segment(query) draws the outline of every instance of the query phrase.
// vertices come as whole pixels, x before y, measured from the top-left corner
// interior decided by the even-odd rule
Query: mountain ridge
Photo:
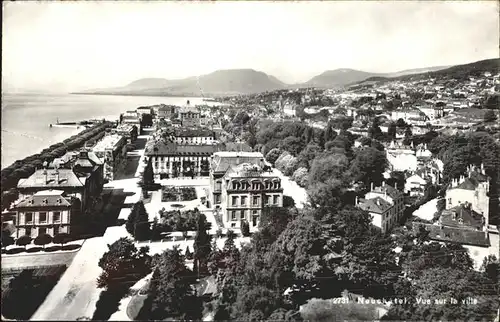
[[[244,94],[251,94],[281,89],[313,87],[325,88],[342,87],[370,80],[375,81],[381,81],[407,77],[414,75],[424,75],[447,70],[463,65],[441,66],[411,69],[390,73],[374,73],[348,68],[342,68],[331,70],[327,70],[303,83],[289,84],[285,83],[276,77],[251,68],[235,69],[223,69],[207,74],[179,79],[153,78],[142,78],[133,81],[124,86],[112,88],[85,90],[73,94],[126,95],[149,96],[199,96],[201,92],[203,96],[239,95]],[[464,65],[474,65],[484,61],[480,61]]]

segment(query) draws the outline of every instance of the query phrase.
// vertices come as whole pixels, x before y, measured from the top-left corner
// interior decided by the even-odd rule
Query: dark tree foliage
[[[125,226],[127,231],[138,240],[148,240],[151,236],[151,231],[150,227],[149,216],[146,210],[142,201],[138,201],[140,202],[135,203],[128,218]]]
[[[151,186],[154,182],[154,172],[153,170],[151,158],[149,158],[146,167],[144,168],[143,177],[143,183],[145,187],[147,187]]]
[[[207,270],[207,263],[209,256],[211,252],[211,236],[207,232],[208,223],[204,214],[200,213],[198,217],[197,227],[197,231],[194,242],[194,260],[199,273],[205,273]]]

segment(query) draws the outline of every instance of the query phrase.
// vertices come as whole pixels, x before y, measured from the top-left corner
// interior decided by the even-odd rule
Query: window
[[[255,190],[259,190],[260,186],[259,182],[252,182],[252,189]]]
[[[31,236],[32,232],[30,227],[26,227],[25,230],[25,235],[30,236]]]
[[[239,189],[240,184],[238,182],[234,181],[232,183],[232,189],[237,190],[235,189]]]
[[[221,182],[216,182],[215,186],[215,190],[221,190]]]
[[[46,223],[47,221],[47,213],[45,212],[40,212],[39,215],[39,222],[42,223]]]
[[[258,215],[258,211],[257,210],[253,210],[252,213],[253,216],[257,216]]]
[[[25,223],[28,224],[32,224],[33,222],[33,213],[29,212],[28,211],[25,215]]]
[[[243,220],[245,220],[245,211],[241,211],[240,215],[240,219]]]
[[[47,233],[47,229],[44,227],[40,227],[38,231],[38,235],[43,235]]]
[[[231,220],[234,221],[235,221],[237,217],[236,216],[236,211],[231,211]]]
[[[232,196],[232,204],[233,206],[237,206],[238,201],[238,197],[236,196]]]
[[[54,212],[53,213],[53,223],[57,223],[61,222],[61,213],[57,211],[56,211]]]
[[[279,181],[275,181],[274,184],[274,189],[279,189],[280,187],[280,182]]]
[[[221,204],[221,196],[220,195],[216,195],[215,198],[215,203],[219,204],[220,202]]]
[[[258,206],[259,204],[259,196],[253,196],[253,205]]]
[[[448,204],[451,205],[452,203],[452,199],[450,198],[448,198]]]
[[[270,204],[270,199],[271,199],[269,195],[266,195],[265,198],[265,204],[268,205]]]
[[[247,198],[246,196],[242,196],[241,199],[241,204],[242,206],[246,206],[247,204]]]
[[[275,195],[274,197],[273,195],[273,204],[277,205],[279,202],[279,196]]]

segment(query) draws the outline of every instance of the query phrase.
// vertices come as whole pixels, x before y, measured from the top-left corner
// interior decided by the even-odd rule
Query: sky
[[[274,76],[287,83],[304,82],[325,71],[340,68],[350,68],[372,72],[393,72],[406,69],[452,65],[499,57],[499,10],[497,1],[393,1],[366,1],[276,2],[146,2],[20,1],[16,2],[3,2],[2,73],[2,85],[8,89],[42,89],[75,90],[123,86],[137,79],[153,77],[174,79],[206,74],[221,69],[252,68]]]

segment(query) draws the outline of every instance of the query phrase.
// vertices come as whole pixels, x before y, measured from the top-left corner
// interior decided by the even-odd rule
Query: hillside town
[[[299,88],[215,99],[208,105],[165,105],[141,106],[120,115],[118,121],[97,121],[79,134],[2,170],[2,318],[20,320],[191,320],[288,321],[319,320],[323,309],[337,312],[332,320],[465,320],[498,321],[500,192],[500,74],[497,69],[447,77],[429,76],[406,80],[368,81],[342,88]]]

